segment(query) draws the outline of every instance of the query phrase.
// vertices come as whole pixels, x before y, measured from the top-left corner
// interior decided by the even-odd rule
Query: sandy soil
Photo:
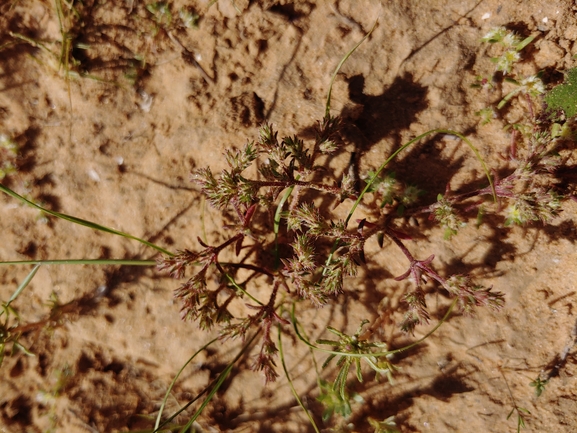
[[[170,1],[176,23],[179,8],[190,5],[202,15],[197,28],[175,28],[173,36],[181,46],[156,29],[151,14],[140,1],[84,2],[81,22],[71,38],[90,47],[71,51],[89,77],[66,80],[55,56],[17,35],[23,35],[58,53],[62,37],[53,1],[19,0],[0,4],[0,45],[19,42],[0,51],[0,132],[14,139],[21,148],[17,172],[2,182],[49,208],[131,233],[173,250],[199,247],[196,237],[203,230],[214,242],[220,238],[222,216],[205,204],[189,177],[191,170],[209,165],[216,171],[224,167],[223,150],[255,138],[262,121],[272,122],[282,135],[305,133],[322,117],[331,74],[343,55],[380,20],[372,35],[345,64],[334,85],[332,110],[350,122],[342,134],[348,150],[359,152],[363,169],[377,166],[398,145],[432,128],[448,128],[468,134],[492,168],[502,169],[510,137],[499,120],[482,127],[475,113],[488,102],[472,85],[478,75],[490,75],[494,68],[480,39],[492,27],[504,25],[536,38],[520,67],[524,74],[545,70],[552,82],[575,63],[577,31],[576,7],[566,0],[470,1],[429,0],[355,1],[221,0],[207,10],[207,1]],[[349,382],[364,402],[354,403],[352,417],[322,422],[315,374],[308,349],[286,337],[287,363],[296,388],[323,430],[369,432],[368,416],[381,420],[394,415],[400,432],[516,432],[516,416],[506,419],[514,404],[527,410],[525,431],[577,432],[576,299],[577,264],[575,203],[569,203],[551,226],[507,227],[498,224],[470,225],[448,242],[439,230],[425,223],[409,246],[421,259],[436,253],[436,266],[442,273],[474,271],[475,277],[505,293],[507,304],[500,312],[481,310],[476,317],[454,316],[422,345],[393,359],[398,366],[394,386],[385,381]],[[23,323],[34,323],[19,341],[35,355],[8,352],[0,371],[0,432],[106,432],[151,429],[169,383],[188,358],[213,337],[182,321],[172,294],[178,283],[150,267],[42,266],[33,281],[14,303]],[[4,195],[0,199],[0,260],[97,258],[154,259],[155,252],[134,242],[52,218],[46,220],[36,211]],[[250,370],[251,354],[245,356],[197,422],[197,431],[298,432],[313,431],[284,378],[266,386],[261,375]],[[394,348],[411,339],[393,326],[379,326],[379,302],[386,298],[396,308],[404,286],[389,279],[406,271],[406,261],[392,246],[370,251],[369,266],[351,286],[356,289],[335,307],[309,313],[311,339],[320,337],[328,323],[351,334],[365,317]],[[446,138],[418,146],[398,160],[397,175],[425,188],[434,197],[450,182],[453,189],[483,178],[477,162],[457,141]],[[165,413],[172,413],[198,394],[241,348],[235,340],[199,354],[174,387]],[[7,301],[31,266],[4,266],[0,268],[0,300]],[[427,297],[435,321],[447,306],[445,295],[432,293]],[[540,374],[551,381],[538,399],[529,383]],[[59,300],[61,316],[48,319],[54,295]],[[182,423],[199,407],[197,402],[176,419]],[[348,153],[329,166],[339,171],[348,161]],[[415,339],[434,326],[418,328]],[[322,375],[329,380],[335,370],[327,369]],[[489,97],[496,102],[503,96],[497,92]]]

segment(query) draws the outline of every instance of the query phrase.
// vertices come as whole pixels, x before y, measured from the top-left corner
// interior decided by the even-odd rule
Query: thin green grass
[[[41,265],[114,265],[137,266],[154,266],[158,262],[151,260],[142,260],[120,259],[63,259],[59,260],[32,260],[10,261],[4,261],[0,262],[0,266],[11,265],[23,265],[32,264],[40,266]]]
[[[218,338],[214,338],[204,345],[188,359],[186,363],[179,370],[169,386],[166,393],[161,405],[154,427],[154,431],[158,431],[161,426],[161,420],[164,409],[170,394],[176,382],[184,370],[190,362],[195,359],[197,355],[198,355],[209,347],[213,344],[218,341]]]
[[[17,289],[12,295],[9,300],[5,305],[7,307],[13,302],[28,285],[32,280],[35,275],[39,269],[41,265],[42,264],[36,264],[30,272],[21,283],[18,287]]]
[[[62,213],[50,210],[39,205],[25,198],[4,185],[0,184],[0,191],[16,199],[29,206],[41,211],[46,214],[83,226],[99,231],[120,236],[129,239],[137,241],[162,253],[169,256],[173,256],[174,254],[167,250],[153,243],[129,234],[86,220]]]
[[[333,85],[340,70],[344,64],[348,59],[356,50],[370,35],[375,29],[378,23],[378,19],[373,25],[369,32],[343,57],[335,69],[330,81],[325,107],[325,117],[329,117],[330,115],[331,100],[332,90]]]
[[[308,409],[307,409],[299,395],[290,376],[285,360],[284,352],[282,344],[282,332],[280,326],[278,328],[278,345],[282,367],[292,392],[298,404],[303,410],[308,418],[311,425],[316,433],[320,433],[320,431],[316,424],[312,415]]]
[[[418,136],[406,143],[390,155],[377,170],[374,175],[370,178],[365,187],[353,205],[346,218],[345,223],[347,225],[364,196],[371,188],[373,184],[388,164],[396,158],[399,154],[410,146],[418,142],[422,139],[428,136],[433,136],[439,134],[446,134],[453,135],[463,140],[472,151],[477,159],[480,163],[486,176],[492,191],[494,201],[497,202],[497,196],[492,178],[485,162],[478,150],[468,139],[461,134],[455,131],[444,129],[433,129]]]
[[[257,332],[249,339],[244,343],[241,349],[237,354],[234,359],[229,362],[225,368],[214,381],[210,384],[194,399],[190,401],[180,410],[171,416],[168,420],[169,421],[185,410],[197,400],[205,393],[207,393],[206,397],[202,402],[200,406],[194,414],[180,431],[182,433],[186,432],[192,425],[200,415],[213,398],[224,382],[228,377],[234,366],[251,346],[253,341],[255,340],[259,333]],[[153,432],[158,432],[158,429]]]

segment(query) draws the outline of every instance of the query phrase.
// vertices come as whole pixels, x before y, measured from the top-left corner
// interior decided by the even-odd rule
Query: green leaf
[[[531,413],[528,409],[520,407],[517,408],[519,412],[523,412],[529,414]]]
[[[536,35],[534,35],[526,38],[515,46],[515,50],[518,51],[520,51],[533,41],[535,39]]]
[[[535,387],[535,392],[537,397],[539,397],[545,389],[545,386],[548,384],[549,380],[543,380],[542,381],[540,377],[536,377],[538,378],[536,379],[530,383],[530,386]]]
[[[514,406],[507,416],[506,420],[507,419],[508,421],[514,412],[516,408]]]
[[[564,84],[559,85],[552,89],[545,97],[545,101],[548,105],[548,111],[553,112],[561,109],[564,111],[567,118],[577,116],[577,68],[573,68],[566,73]]]

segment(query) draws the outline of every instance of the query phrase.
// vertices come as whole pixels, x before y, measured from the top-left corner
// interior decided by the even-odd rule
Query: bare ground
[[[402,143],[432,128],[450,128],[468,135],[491,166],[502,170],[510,137],[499,120],[482,127],[475,113],[489,102],[470,86],[478,75],[490,75],[494,67],[479,39],[492,27],[506,25],[524,36],[537,35],[520,67],[527,74],[543,70],[553,79],[575,64],[577,25],[575,6],[566,0],[487,1],[237,1],[221,0],[207,10],[207,1],[170,2],[174,15],[186,3],[202,15],[197,29],[174,30],[181,47],[155,26],[143,2],[84,2],[83,19],[72,38],[91,47],[72,51],[90,77],[65,80],[55,57],[17,35],[43,42],[57,53],[62,35],[52,1],[22,0],[0,4],[0,45],[18,41],[0,51],[0,132],[14,138],[21,148],[19,171],[2,182],[52,209],[122,230],[174,250],[199,247],[196,238],[203,230],[209,239],[219,239],[221,215],[206,205],[188,176],[193,169],[209,165],[216,171],[224,166],[223,150],[255,138],[259,124],[268,120],[285,135],[307,132],[323,114],[330,76],[343,55],[380,20],[373,33],[344,66],[335,83],[332,108],[349,122],[343,133],[347,151],[361,153],[361,168],[374,168]],[[402,432],[516,432],[516,416],[506,419],[514,404],[527,410],[525,431],[573,432],[577,430],[577,368],[575,363],[577,254],[576,203],[570,203],[550,226],[505,227],[501,224],[470,225],[449,241],[425,222],[409,246],[420,259],[436,253],[436,266],[443,274],[473,270],[485,285],[492,285],[506,294],[506,307],[499,312],[481,309],[476,317],[454,316],[424,343],[393,360],[399,366],[393,386],[386,381],[349,382],[365,402],[354,404],[352,417],[322,422],[314,369],[307,349],[287,338],[284,343],[289,370],[298,391],[323,429],[342,427],[344,431],[369,432],[368,416],[381,420],[393,415]],[[192,354],[213,337],[180,320],[179,307],[172,295],[177,283],[150,267],[56,266],[42,266],[33,281],[14,303],[24,323],[40,323],[24,332],[20,342],[35,355],[8,354],[0,370],[0,432],[105,432],[150,429],[172,378]],[[0,197],[0,260],[96,258],[155,258],[154,252],[134,242],[51,218],[46,222],[38,212],[6,196]],[[265,386],[261,375],[250,370],[251,355],[242,360],[198,421],[197,431],[313,431],[284,378]],[[403,273],[407,264],[392,247],[370,251],[369,266],[338,305],[309,313],[311,338],[319,338],[328,323],[351,334],[364,317],[395,348],[411,339],[381,321],[380,301],[386,299],[398,309],[403,286],[389,278]],[[478,163],[455,139],[431,140],[409,152],[398,163],[396,174],[436,194],[483,178]],[[205,387],[240,349],[237,341],[200,354],[175,385],[166,411],[171,414]],[[5,302],[31,269],[27,265],[0,267],[0,299]],[[432,293],[427,297],[436,321],[447,306],[445,295]],[[540,374],[551,381],[538,399],[529,383]],[[51,293],[57,296],[62,316],[49,318]],[[327,166],[340,171],[350,160],[347,152]],[[183,422],[199,407],[193,405],[177,421]],[[417,329],[416,338],[425,334],[432,325]]]

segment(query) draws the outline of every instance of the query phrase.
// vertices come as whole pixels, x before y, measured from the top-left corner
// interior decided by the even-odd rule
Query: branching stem
[[[285,188],[293,186],[309,188],[327,192],[335,195],[339,195],[342,193],[342,189],[336,186],[333,186],[297,180],[283,181],[270,181],[250,180],[246,179],[248,182],[257,187],[278,187]],[[356,197],[352,197],[350,198],[356,199]]]

